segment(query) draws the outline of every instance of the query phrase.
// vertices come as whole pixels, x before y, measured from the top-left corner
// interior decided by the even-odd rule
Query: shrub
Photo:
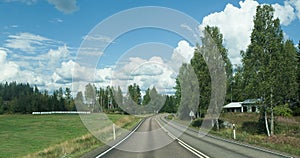
[[[252,134],[257,134],[258,132],[259,125],[258,122],[250,121],[246,121],[248,122],[243,122],[241,129],[246,132]]]
[[[288,104],[283,104],[285,105],[279,105],[274,107],[273,110],[275,115],[277,116],[288,117],[292,116],[293,111],[288,107]]]
[[[203,121],[204,120],[200,118],[196,118],[198,119],[193,120],[191,124],[193,127],[200,127]]]

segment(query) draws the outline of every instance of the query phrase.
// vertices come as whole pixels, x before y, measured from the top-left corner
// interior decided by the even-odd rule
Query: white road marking
[[[160,123],[155,117],[155,119],[159,125],[163,130],[167,132],[168,136],[169,136],[173,139],[178,140],[178,143],[185,148],[197,156],[201,158],[209,158],[209,156],[208,156],[196,149],[186,143],[180,139],[175,136],[160,124]]]
[[[113,146],[108,149],[100,154],[101,155],[99,155],[94,158],[100,158],[101,157],[116,147],[130,137],[141,125],[144,121],[145,120],[141,121],[138,125],[139,126],[135,126],[137,127],[133,130],[124,138]]]

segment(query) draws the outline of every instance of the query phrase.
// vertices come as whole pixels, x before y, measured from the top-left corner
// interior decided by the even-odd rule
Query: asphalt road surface
[[[146,119],[129,138],[125,140],[116,147],[100,157],[117,158],[169,158],[167,157],[176,158],[191,158],[195,157],[206,158],[251,158],[249,157],[258,158],[267,158],[288,157],[292,157],[276,152],[274,152],[259,148],[242,144],[212,136],[201,136],[198,131],[190,129],[186,130],[184,126],[178,123],[166,121],[162,116],[158,115]]]
[[[103,156],[109,158],[156,158],[154,157],[161,158],[165,158],[169,157],[178,158],[192,158],[197,156],[182,146],[176,141],[169,136],[168,136],[166,132],[161,129],[159,125],[155,119],[151,117],[145,120],[135,133],[131,135],[128,139],[121,144],[115,149],[112,150]]]
[[[185,127],[178,123],[174,122],[170,125],[165,126],[165,128],[173,134],[178,136],[178,139],[183,140],[189,144],[209,157],[214,158],[269,158],[290,157],[292,156],[285,155],[277,152],[271,151],[248,145],[243,144],[229,140],[227,140],[209,135],[199,135],[199,131],[189,129],[187,130],[186,131]],[[184,134],[175,134],[179,131],[185,131]],[[161,119],[164,120],[166,119]]]

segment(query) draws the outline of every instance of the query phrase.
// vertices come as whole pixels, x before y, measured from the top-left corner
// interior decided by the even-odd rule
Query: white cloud
[[[182,63],[189,63],[192,58],[193,57],[195,48],[189,45],[190,44],[186,41],[183,40],[179,42],[177,46],[174,50],[172,55],[171,62],[168,64],[175,70],[179,70],[180,66],[181,68]]]
[[[49,21],[49,22],[54,23],[61,23],[65,20],[63,20],[59,18],[54,18],[50,20]]]
[[[36,0],[4,0],[4,2],[19,2],[24,3],[28,5],[31,5],[36,3],[38,1]]]
[[[99,36],[95,35],[87,35],[83,37],[84,40],[93,41],[98,41],[106,43],[112,43],[113,41],[110,37],[102,35],[97,35]]]
[[[1,66],[0,72],[1,76],[0,74],[0,81],[9,81],[13,79],[18,73],[19,71],[19,67],[16,63],[12,62],[6,60],[7,56],[7,55],[6,51],[2,50],[0,50],[0,68]]]
[[[15,81],[25,83],[29,83],[33,85],[44,85],[44,79],[39,75],[31,71],[25,70],[21,70],[20,66],[15,62],[7,60],[7,54],[5,50],[0,50],[0,68],[1,66],[0,73],[0,82],[5,81]]]
[[[252,0],[239,1],[239,7],[236,7],[231,4],[227,4],[224,11],[213,13],[203,18],[203,20],[200,26],[200,30],[203,30],[205,26],[209,25],[211,26],[215,26],[219,27],[221,33],[223,34],[225,47],[228,48],[228,54],[231,61],[233,65],[242,63],[241,62],[240,50],[245,50],[250,43],[250,37],[252,30],[254,26],[253,22],[253,18],[256,13],[256,7],[260,4],[256,1]],[[289,25],[295,18],[295,12],[297,11],[298,18],[300,18],[300,0],[289,0],[285,1],[283,6],[278,4],[272,4],[275,10],[274,15],[276,17],[278,17],[283,25]]]
[[[275,9],[274,16],[276,18],[278,17],[280,20],[281,24],[285,25],[286,26],[290,24],[294,19],[295,21],[296,15],[294,11],[294,9],[288,1],[285,1],[284,4],[284,6],[280,5],[277,2],[276,4],[272,4],[272,7]]]
[[[293,6],[295,7],[297,17],[298,17],[299,20],[300,18],[300,0],[290,0],[289,3]]]
[[[78,63],[73,61],[74,60],[70,60],[66,62],[62,62],[60,67],[56,69],[54,73],[52,74],[52,78],[53,82],[58,83],[71,83],[72,81],[77,82],[93,82],[97,83],[108,82],[108,81],[111,77],[111,68],[96,69],[83,66]]]
[[[49,45],[56,42],[52,40],[39,35],[28,33],[24,32],[26,33],[22,33],[15,35],[9,35],[7,41],[6,39],[6,43],[4,45],[5,47],[13,49],[17,49],[27,53],[34,53],[37,49],[41,48],[46,45]]]
[[[76,0],[48,0],[49,3],[54,5],[56,9],[64,13],[72,13],[78,10],[79,9],[76,3],[77,3]]]
[[[177,48],[174,48],[173,53],[171,59],[165,60],[158,56],[154,56],[148,59],[144,59],[137,57],[131,57],[121,60],[116,66],[113,72],[113,85],[117,85],[121,87],[123,91],[127,92],[127,85],[135,83],[140,85],[141,89],[145,90],[154,86],[155,86],[160,93],[165,93],[169,94],[174,92],[175,81],[175,77],[179,70],[180,66],[184,63],[189,63],[194,53],[194,47],[190,46],[188,42],[183,40],[178,42]]]
[[[61,46],[56,49],[57,50],[50,49],[47,54],[47,58],[49,61],[48,63],[48,67],[52,69],[52,70],[60,64],[60,62],[64,60],[64,59],[68,57],[69,53],[69,51],[66,45],[62,46]]]
[[[239,3],[240,7],[236,7],[231,4],[227,4],[223,12],[213,13],[205,17],[204,18],[201,25],[200,24],[200,29],[203,30],[205,26],[209,25],[211,26],[215,26],[219,27],[221,33],[223,34],[225,47],[228,48],[228,54],[230,59],[233,64],[240,64],[240,50],[245,50],[250,43],[250,37],[253,27],[253,18],[256,12],[256,7],[260,4],[253,0],[245,0],[244,2],[240,1]]]

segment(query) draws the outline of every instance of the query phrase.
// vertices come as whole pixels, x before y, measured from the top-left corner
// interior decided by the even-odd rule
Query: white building
[[[254,112],[259,113],[259,108],[261,103],[261,99],[248,99],[242,102],[233,102],[228,104],[223,107],[224,111],[227,112]]]

